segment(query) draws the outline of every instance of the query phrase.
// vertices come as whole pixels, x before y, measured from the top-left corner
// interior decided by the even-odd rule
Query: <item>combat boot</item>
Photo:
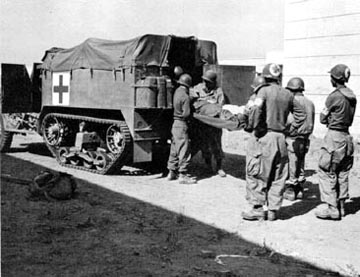
[[[294,189],[295,193],[295,199],[303,199],[304,195],[303,190],[304,192],[304,190],[301,184],[299,183],[300,184],[296,185]]]
[[[256,220],[263,221],[265,218],[265,212],[262,206],[254,206],[251,210],[242,212],[242,217],[243,219],[252,221]]]
[[[221,177],[226,177],[226,174],[223,169],[218,169],[217,171],[217,175],[219,175]]]
[[[316,217],[320,218],[321,219],[338,220],[340,220],[340,213],[338,209],[337,208],[330,205],[329,204],[327,208],[320,209],[315,212]]]
[[[285,190],[284,194],[283,195],[284,198],[290,201],[294,201],[296,198],[294,187],[294,185],[289,185]]]
[[[179,184],[193,184],[197,183],[196,179],[185,174],[180,174],[179,177]]]
[[[178,173],[177,175],[176,171],[172,170],[169,170],[169,172],[167,176],[167,180],[171,181],[174,180],[178,179]]]
[[[338,207],[340,214],[341,217],[345,217],[346,213],[345,208],[345,199],[339,199],[338,203]]]
[[[221,177],[226,177],[226,174],[222,168],[222,162],[221,160],[217,160],[216,168],[217,174]]]
[[[268,210],[267,216],[267,220],[270,221],[275,221],[277,218],[277,211],[275,210]]]

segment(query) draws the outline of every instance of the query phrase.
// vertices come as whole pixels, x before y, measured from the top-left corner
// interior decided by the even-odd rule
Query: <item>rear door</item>
[[[14,113],[33,112],[33,101],[32,84],[28,73],[25,65],[17,64],[8,64],[2,63],[1,66],[1,113]]]

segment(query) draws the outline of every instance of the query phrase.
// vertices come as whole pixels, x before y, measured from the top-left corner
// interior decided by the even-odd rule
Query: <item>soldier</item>
[[[218,175],[222,177],[226,177],[226,174],[222,168],[222,161],[224,157],[224,154],[222,150],[221,138],[222,136],[222,130],[208,125],[203,124],[201,127],[200,140],[200,147],[204,159],[206,164],[211,171],[212,169],[212,156],[214,156],[216,163],[216,171]],[[197,104],[205,101],[212,104],[216,104],[222,106],[225,104],[225,100],[224,95],[222,88],[217,86],[217,74],[212,70],[208,70],[202,75],[203,82],[195,86],[191,92],[191,97],[196,101],[194,104],[195,110]]]
[[[174,69],[174,76],[177,81],[184,72],[181,66],[175,66]]]
[[[279,85],[279,81],[281,77],[281,68],[276,64],[267,64],[263,70],[263,76],[269,85],[260,88],[254,102],[253,112],[250,113],[250,121],[253,116],[254,135],[257,135],[259,148],[255,149],[251,159],[247,160],[247,173],[255,182],[247,182],[247,192],[246,199],[251,206],[251,210],[242,212],[242,217],[246,220],[263,220],[265,217],[265,212],[263,206],[267,205],[268,210],[267,219],[272,221],[277,219],[277,211],[280,209],[286,180],[288,176],[288,156],[287,152],[284,132],[286,127],[286,123],[289,112],[292,108],[293,96],[290,92]],[[264,134],[258,130],[264,126],[264,121],[266,124],[267,132]]]
[[[264,77],[260,75],[254,77],[251,87],[253,90],[253,92],[250,97],[246,105],[245,104],[244,114],[243,114],[241,119],[239,120],[245,121],[244,128],[244,130],[248,132],[253,134],[252,138],[258,141],[258,138],[263,136],[266,132],[267,130],[264,120],[260,121],[264,124],[258,124],[258,125],[255,131],[253,125],[254,125],[252,113],[255,111],[254,106],[258,91],[263,87],[268,86]],[[248,144],[251,144],[251,141],[248,141]],[[249,150],[249,148],[246,149]]]
[[[256,76],[253,81],[251,86],[253,89],[253,93],[245,106],[244,116],[245,125],[244,130],[252,134],[247,141],[246,150],[247,148],[246,157],[246,187],[247,191],[246,199],[254,206],[258,205],[257,197],[253,192],[257,187],[261,187],[263,183],[259,181],[257,177],[260,171],[260,162],[259,158],[261,154],[260,147],[259,138],[263,136],[267,131],[265,122],[261,121],[263,124],[261,128],[259,124],[255,130],[254,130],[252,113],[255,111],[254,106],[254,102],[257,96],[258,91],[263,87],[268,86],[266,82],[264,77],[260,76]],[[258,219],[264,219],[263,213],[261,213],[261,218]]]
[[[356,97],[352,90],[345,86],[350,77],[350,70],[345,64],[338,64],[331,69],[330,73],[331,79],[331,83],[335,90],[327,97],[324,108],[320,115],[320,122],[327,125],[328,130],[325,136],[319,160],[319,181],[321,200],[327,204],[327,207],[317,210],[315,214],[319,219],[325,219],[338,220],[345,216],[346,212],[345,207],[345,200],[349,197],[348,186],[348,182],[349,172],[353,165],[353,160],[354,146],[351,135],[349,133],[349,128],[352,124],[356,107]]]
[[[178,83],[179,85],[174,94],[173,105],[174,109],[172,131],[172,140],[168,162],[169,173],[167,179],[170,180],[176,180],[179,176],[179,184],[192,184],[196,183],[196,180],[188,176],[188,167],[191,159],[191,155],[189,146],[188,125],[188,121],[191,115],[190,104],[189,89],[192,84],[192,77],[188,74],[182,74],[179,79]]]
[[[287,135],[286,139],[289,158],[289,178],[286,182],[286,189],[284,194],[284,198],[293,201],[297,198],[300,199],[303,197],[303,185],[305,182],[304,170],[305,156],[308,151],[310,142],[309,137],[312,134],[314,126],[315,108],[313,102],[304,96],[303,92],[305,88],[303,79],[296,77],[289,80],[286,88],[294,94],[294,104],[293,111],[288,118]]]

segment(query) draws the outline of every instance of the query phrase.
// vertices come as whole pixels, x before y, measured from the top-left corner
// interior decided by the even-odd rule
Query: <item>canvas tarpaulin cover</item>
[[[118,40],[107,40],[95,38],[90,38],[79,45],[68,49],[54,48],[47,51],[43,59],[43,63],[42,68],[48,70],[56,72],[85,68],[89,68],[97,70],[113,70],[119,68],[135,66],[146,66],[150,65],[154,66],[167,67],[169,50],[173,36],[151,35],[144,35],[133,39],[120,41]],[[212,64],[217,64],[216,45],[213,41],[197,40],[193,37],[184,38],[184,39],[195,40],[197,49],[194,59],[197,64],[201,65],[205,63]]]

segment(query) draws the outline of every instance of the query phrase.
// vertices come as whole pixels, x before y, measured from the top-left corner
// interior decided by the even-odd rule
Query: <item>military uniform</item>
[[[263,136],[267,131],[266,124],[264,120],[259,120],[262,122],[262,126],[259,122],[255,131],[254,128],[254,117],[253,115],[256,110],[255,104],[255,100],[259,89],[268,85],[265,83],[265,79],[259,76],[254,79],[252,87],[254,90],[247,103],[245,106],[245,110],[243,116],[244,123],[244,131],[251,133],[249,138],[246,143],[246,181],[247,199],[252,206],[256,206],[260,204],[255,195],[253,197],[253,190],[255,190],[263,185],[263,182],[258,179],[260,172],[260,158],[261,154],[260,147],[259,138]],[[264,213],[261,210],[259,216],[257,217],[264,218]],[[259,195],[259,198],[262,199],[262,195]]]
[[[198,150],[195,148],[200,148],[202,153],[203,157],[208,165],[211,166],[211,160],[212,154],[216,161],[216,169],[217,171],[221,169],[221,165],[224,154],[222,148],[221,140],[222,136],[222,129],[217,128],[204,124],[199,125],[201,126],[197,126],[201,131],[196,133],[200,136],[193,139],[198,142],[194,146],[194,152]],[[201,105],[205,102],[222,106],[224,105],[225,101],[223,90],[219,87],[215,87],[214,89],[210,90],[206,87],[204,83],[199,83],[190,91],[191,98],[195,100],[193,104],[195,110]]]
[[[189,142],[188,129],[188,121],[191,115],[189,89],[188,87],[181,85],[176,89],[174,94],[173,101],[173,105],[174,109],[173,118],[174,119],[171,131],[172,135],[172,140],[168,162],[169,175],[168,179],[171,180],[176,179],[175,174],[179,172],[180,178],[179,177],[180,183],[195,183],[186,177],[188,172],[188,168],[191,158],[190,146]],[[181,84],[181,78],[179,83]]]
[[[293,96],[289,91],[283,88],[275,82],[271,82],[259,90],[252,109],[249,116],[249,121],[252,122],[255,136],[250,139],[250,145],[248,144],[248,150],[246,166],[247,181],[246,196],[247,201],[254,208],[249,212],[243,212],[243,218],[249,220],[260,219],[264,217],[263,206],[267,204],[269,210],[268,215],[269,220],[276,220],[276,211],[280,210],[286,180],[288,176],[288,157],[284,133],[286,126],[286,122],[289,112],[292,108]],[[264,125],[267,129],[264,135]]]
[[[329,210],[320,212],[315,215],[321,218],[339,219],[339,217],[345,215],[344,207],[339,207],[337,205],[343,206],[345,201],[349,196],[348,188],[349,176],[349,172],[353,165],[353,160],[354,146],[351,135],[349,133],[349,128],[352,124],[355,112],[356,104],[356,96],[352,91],[344,85],[340,85],[326,98],[325,108],[320,115],[320,122],[327,125],[328,130],[321,148],[321,152],[319,160],[319,180],[321,200],[329,205]]]
[[[298,195],[301,199],[302,191],[302,186],[301,184],[305,182],[304,168],[305,158],[310,143],[309,136],[313,132],[314,126],[315,108],[313,102],[306,98],[300,90],[294,93],[293,111],[288,118],[288,128],[286,140],[289,158],[289,178],[286,182],[288,187],[287,190],[288,194],[285,193],[284,197],[290,200],[294,200]]]

